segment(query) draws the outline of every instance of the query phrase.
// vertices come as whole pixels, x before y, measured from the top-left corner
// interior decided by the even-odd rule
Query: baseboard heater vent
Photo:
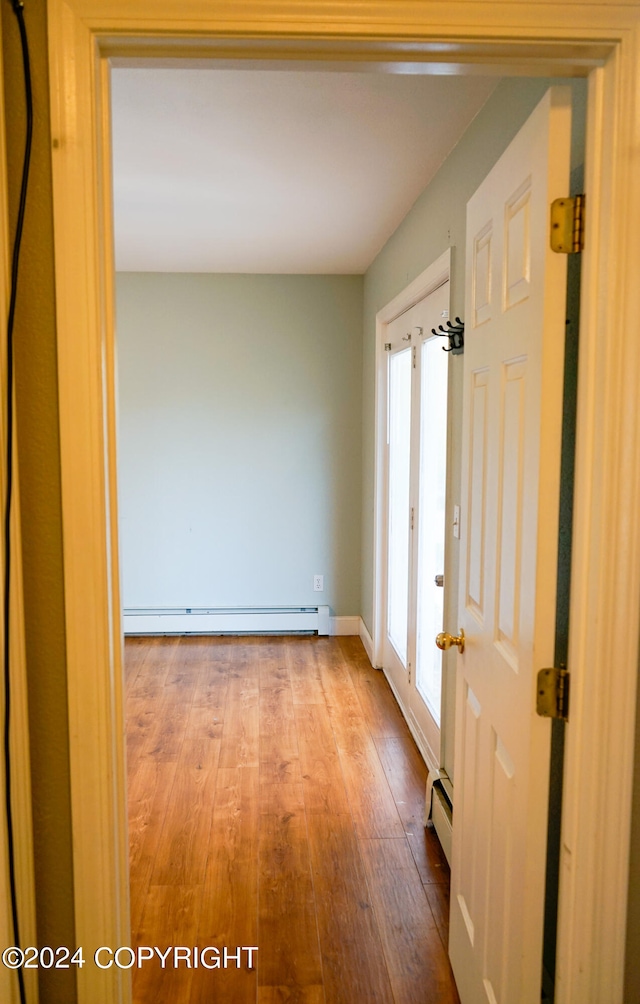
[[[430,770],[427,776],[424,823],[433,825],[448,862],[451,866],[452,834],[453,794],[453,787],[450,779],[444,768]]]
[[[153,609],[125,608],[123,612],[124,635],[209,634],[240,634],[301,633],[329,635],[329,606],[308,607],[233,608],[161,608]]]
[[[452,836],[452,804],[445,787],[440,780],[436,780],[433,785],[431,812],[431,818],[440,842],[448,862],[451,866]]]

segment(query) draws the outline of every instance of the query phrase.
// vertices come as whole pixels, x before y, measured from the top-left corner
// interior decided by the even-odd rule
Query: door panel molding
[[[195,0],[49,0],[49,74],[52,108],[55,253],[69,708],[77,943],[118,944],[127,927],[126,825],[119,684],[119,603],[114,569],[116,493],[107,458],[115,439],[108,357],[112,347],[109,294],[113,266],[107,188],[102,182],[109,149],[101,124],[107,89],[103,60],[148,57],[298,58],[316,65],[325,58],[335,66],[376,68],[404,64],[403,69],[548,75],[591,74],[586,168],[590,215],[584,259],[571,615],[570,661],[575,670],[568,747],[560,912],[558,1004],[622,1004],[640,603],[640,433],[637,388],[640,383],[640,339],[619,337],[620,320],[640,316],[640,228],[640,197],[634,152],[640,147],[640,13],[636,2],[596,3],[537,1],[507,3],[376,0],[364,4],[262,0],[243,4]],[[86,966],[78,982],[80,1004],[127,1001],[128,986]]]
[[[465,986],[460,999],[469,1002],[487,998],[531,1004],[540,1000],[542,959],[550,739],[549,723],[535,716],[535,672],[554,658],[556,570],[552,557],[557,553],[562,423],[563,371],[567,259],[551,253],[548,242],[548,205],[569,184],[571,97],[568,87],[550,88],[467,203],[467,268],[471,272],[476,250],[474,236],[491,219],[504,219],[503,240],[496,241],[492,283],[497,310],[487,324],[472,330],[465,346],[464,453],[473,460],[473,378],[479,369],[488,369],[486,451],[482,474],[487,496],[484,566],[487,602],[483,628],[478,631],[477,620],[463,609],[458,619],[466,635],[465,651],[456,659],[459,697],[472,688],[481,711],[475,764],[469,745],[461,757],[457,747],[464,734],[465,705],[459,704],[453,832],[449,948],[454,974]],[[515,257],[510,252],[508,238],[513,206],[531,206],[531,226],[518,228]],[[497,299],[524,271],[531,273],[531,287],[516,300]],[[476,818],[473,839],[457,825],[470,797]],[[476,840],[469,889],[460,881],[467,871],[468,839]],[[554,501],[556,513],[540,519],[539,500],[544,494]],[[462,469],[463,494],[470,492],[468,462]],[[464,553],[468,525],[462,517],[461,549]],[[467,312],[473,308],[473,284],[467,288]],[[468,916],[474,927],[474,942],[468,937]],[[463,607],[468,592],[463,581],[460,600]],[[469,916],[463,912],[459,896],[463,896]],[[549,301],[555,302],[555,311],[545,309]]]

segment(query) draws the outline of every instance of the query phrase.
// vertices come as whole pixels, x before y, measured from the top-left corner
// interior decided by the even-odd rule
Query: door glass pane
[[[435,584],[435,576],[444,574],[447,406],[448,356],[442,349],[442,342],[436,337],[423,342],[421,354],[420,455],[419,491],[418,590],[416,674],[416,685],[437,724],[440,725],[442,654],[435,644],[435,637],[443,628],[443,588]]]
[[[407,661],[408,592],[410,511],[409,503],[410,495],[411,369],[411,348],[391,355],[389,362],[389,421],[388,428],[389,450],[389,527],[388,550],[388,592],[387,628],[389,638],[404,666]]]

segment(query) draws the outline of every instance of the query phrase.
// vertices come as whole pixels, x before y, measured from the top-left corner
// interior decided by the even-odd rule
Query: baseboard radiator
[[[452,837],[453,789],[449,778],[444,770],[429,772],[427,777],[425,822],[430,821],[433,825],[448,862],[451,866]]]
[[[125,635],[245,634],[300,633],[330,635],[329,606],[305,607],[234,608],[161,608],[153,609],[125,608],[123,612],[123,627]]]

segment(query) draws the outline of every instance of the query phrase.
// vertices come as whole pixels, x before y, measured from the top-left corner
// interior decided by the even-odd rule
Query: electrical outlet
[[[324,589],[324,576],[320,574],[316,574],[313,578],[313,587],[314,591],[318,591],[322,592]]]

